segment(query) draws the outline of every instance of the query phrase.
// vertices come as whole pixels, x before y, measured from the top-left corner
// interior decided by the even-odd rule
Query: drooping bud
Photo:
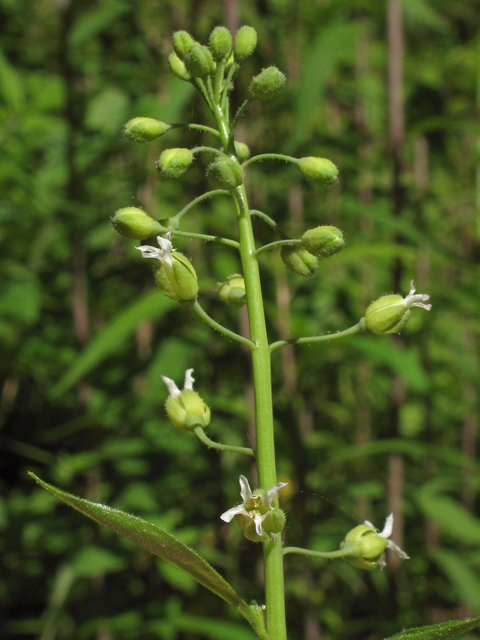
[[[314,228],[305,232],[302,237],[302,244],[312,255],[319,257],[329,257],[337,253],[343,248],[345,243],[342,232],[336,227],[326,225]]]
[[[218,62],[222,60],[232,48],[232,37],[229,30],[223,26],[217,26],[210,35],[209,40],[209,45],[214,59]]]
[[[235,147],[235,152],[239,161],[243,162],[249,158],[250,156],[250,150],[248,146],[244,143],[242,142],[235,141],[234,145]]]
[[[112,220],[113,226],[118,233],[126,238],[143,240],[161,231],[161,224],[144,211],[136,207],[128,207],[118,210]]]
[[[285,86],[286,80],[286,76],[277,68],[272,66],[265,69],[258,75],[252,79],[249,88],[250,95],[254,98],[262,100],[269,100],[275,98],[281,93]]]
[[[173,38],[173,44],[175,52],[180,60],[184,60],[186,56],[190,50],[196,43],[195,41],[189,33],[183,30],[174,33]]]
[[[304,277],[308,278],[312,277],[318,267],[318,263],[317,258],[301,246],[296,245],[290,246],[287,245],[282,247],[280,254],[283,262],[288,269]]]
[[[207,177],[214,188],[232,191],[244,182],[244,173],[241,166],[230,158],[224,157],[210,164],[207,170]]]
[[[189,167],[193,160],[193,155],[189,149],[185,148],[173,148],[162,151],[157,164],[158,169],[167,177],[176,178],[182,175]]]
[[[298,166],[301,172],[308,180],[317,184],[326,186],[335,182],[338,177],[338,169],[331,161],[325,158],[311,157],[304,157],[299,160]]]
[[[194,45],[185,57],[185,65],[190,75],[195,78],[202,78],[210,74],[214,67],[214,63],[212,55],[210,51],[207,47],[199,45]]]
[[[236,61],[241,61],[252,54],[257,44],[257,34],[254,28],[249,26],[244,26],[239,29],[235,36],[234,43],[234,57]]]
[[[137,143],[144,143],[152,141],[163,135],[167,131],[172,128],[172,126],[153,118],[145,117],[136,117],[127,122],[123,130],[123,134],[129,139]]]
[[[187,70],[187,69],[183,61],[178,57],[176,53],[171,53],[168,58],[171,71],[175,75],[180,79],[184,81],[190,81],[191,77]]]
[[[194,300],[198,294],[198,285],[196,273],[191,263],[186,257],[174,250],[169,238],[170,233],[167,233],[165,239],[158,235],[157,240],[160,248],[149,246],[140,246],[135,248],[141,251],[143,257],[157,259],[159,263],[155,271],[155,281],[157,286],[167,297],[181,302]]]
[[[227,305],[238,308],[242,307],[246,302],[246,297],[245,282],[243,276],[239,274],[232,274],[227,278],[226,282],[219,284],[217,291],[219,298]]]
[[[193,430],[198,427],[205,428],[210,422],[210,410],[201,398],[198,393],[193,390],[193,384],[194,380],[192,376],[193,369],[187,369],[185,376],[184,389],[180,391],[173,380],[165,376],[161,376],[169,392],[169,396],[166,402],[165,407],[167,415],[174,426],[182,430]]]
[[[415,294],[415,288],[412,279],[409,293],[404,299],[400,294],[395,294],[383,296],[371,304],[367,309],[365,315],[365,327],[372,332],[378,335],[383,335],[399,332],[405,325],[410,315],[410,311],[411,307],[419,307],[427,310],[431,310],[431,304],[425,304],[431,297],[427,294]]]

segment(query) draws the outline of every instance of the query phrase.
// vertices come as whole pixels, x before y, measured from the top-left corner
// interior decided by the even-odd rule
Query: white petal
[[[194,370],[191,368],[186,371],[185,376],[184,389],[187,389],[192,390],[193,388],[193,384],[195,381],[192,375]]]
[[[375,530],[376,532],[377,530],[373,524],[370,521],[366,520],[364,521],[364,525],[365,525]]]
[[[223,513],[220,517],[224,522],[229,522],[237,515],[243,515],[249,517],[251,517],[249,513],[245,509],[244,505],[239,505],[230,509]]]
[[[262,504],[268,504],[268,507],[271,508],[273,500],[277,494],[283,487],[287,486],[288,483],[279,482],[274,485],[262,495]]]
[[[379,537],[385,538],[389,538],[392,533],[393,529],[393,522],[394,520],[393,513],[392,513],[387,517],[383,531],[379,533]]]
[[[248,481],[245,476],[241,475],[239,478],[240,488],[240,493],[245,506],[250,506],[253,499],[253,495],[249,485]]]
[[[263,530],[262,526],[263,522],[267,516],[268,512],[267,513],[262,515],[258,513],[255,513],[254,519],[256,531],[259,536],[263,536],[265,532]]]
[[[162,256],[165,256],[170,255],[173,249],[173,246],[171,242],[168,237],[163,238],[162,236],[157,236],[157,240],[159,245],[162,252]],[[167,237],[170,234],[166,234]]]
[[[416,290],[414,284],[414,280],[411,280],[410,286],[410,290],[408,296],[410,296],[414,294]]]
[[[145,245],[143,246],[134,247],[141,252],[143,258],[153,258],[161,260],[163,254],[161,250],[157,248],[152,246]]]
[[[409,556],[402,550],[393,541],[389,540],[387,547],[387,548],[391,549],[396,556],[402,559],[409,559]]]
[[[179,397],[181,392],[180,391],[176,385],[174,381],[166,376],[161,376],[161,377],[167,388],[170,397],[177,398]]]
[[[378,561],[378,565],[382,571],[385,568],[387,563],[386,562],[384,554],[383,554],[379,562]]]

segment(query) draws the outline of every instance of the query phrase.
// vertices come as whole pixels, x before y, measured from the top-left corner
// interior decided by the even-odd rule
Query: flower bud
[[[224,157],[210,164],[207,170],[207,177],[214,188],[232,191],[244,182],[244,173],[241,166],[230,158]]]
[[[195,78],[202,78],[211,73],[214,67],[214,63],[212,55],[210,51],[207,47],[199,45],[194,45],[185,57],[185,65],[190,75]]]
[[[389,541],[384,537],[379,536],[377,530],[373,527],[366,524],[362,524],[357,526],[349,532],[345,538],[345,541],[341,544],[341,548],[345,548],[349,542],[352,547],[352,555],[344,557],[349,563],[358,568],[366,570],[370,570],[376,567],[382,560],[384,551],[388,546]]]
[[[302,237],[302,244],[312,255],[319,257],[329,257],[339,252],[343,247],[345,243],[342,232],[335,227],[326,225],[314,228],[305,232]]]
[[[412,279],[409,294],[404,298],[398,294],[394,294],[383,296],[371,304],[367,309],[365,315],[365,327],[372,332],[378,335],[382,335],[399,332],[404,327],[410,315],[410,307],[419,307],[427,310],[431,310],[431,304],[423,304],[429,300],[429,294],[415,294],[415,288]]]
[[[276,534],[281,532],[284,528],[286,521],[286,517],[284,511],[278,508],[273,508],[266,516],[262,524],[263,534],[259,535],[256,529],[255,522],[241,515],[236,515],[235,520],[244,531],[244,537],[253,542],[262,542],[272,540]],[[243,519],[240,523],[239,521]]]
[[[250,156],[250,150],[248,146],[244,143],[236,141],[234,143],[235,148],[235,152],[239,161],[243,162],[249,158]]]
[[[176,178],[183,174],[189,167],[193,160],[193,155],[189,149],[185,148],[173,148],[165,150],[161,154],[157,166],[160,171],[167,177]]]
[[[217,26],[210,35],[209,40],[209,45],[214,59],[218,62],[222,60],[232,48],[232,37],[229,30],[223,26]]]
[[[181,392],[177,387],[173,380],[162,375],[162,378],[166,385],[169,392],[169,396],[165,404],[166,414],[174,426],[182,430],[193,430],[198,427],[205,428],[210,422],[210,410],[201,398],[198,393],[193,390],[193,384],[194,380],[192,376],[193,368],[186,371],[184,388]]]
[[[123,236],[130,239],[145,239],[150,237],[161,230],[161,224],[144,211],[136,207],[128,207],[118,210],[112,220],[113,226],[118,233]]]
[[[234,43],[234,57],[236,61],[241,61],[252,54],[257,44],[257,34],[254,28],[249,26],[244,26],[239,29],[235,36]]]
[[[187,32],[182,30],[174,33],[173,38],[173,43],[174,49],[176,54],[180,60],[184,60],[186,56],[190,50],[196,43],[192,36]]]
[[[166,295],[172,299],[179,301],[190,301],[196,299],[198,292],[198,285],[196,273],[193,266],[187,258],[174,250],[169,238],[170,233],[167,233],[165,238],[158,236],[157,240],[160,248],[149,246],[143,246],[135,247],[142,252],[143,258],[150,258],[158,260],[158,264],[155,273],[155,281],[159,289]]]
[[[304,277],[308,278],[312,277],[318,267],[318,263],[317,258],[302,247],[297,245],[289,246],[287,245],[282,247],[280,254],[283,262],[288,269]]]
[[[246,295],[245,284],[243,276],[239,274],[234,274],[229,276],[225,282],[219,284],[217,291],[219,298],[226,304],[233,307],[240,308],[246,303]]]
[[[286,80],[286,76],[277,68],[272,66],[265,69],[258,75],[252,79],[249,88],[250,95],[254,98],[262,100],[269,100],[276,97],[281,93],[285,86]]]
[[[169,65],[172,72],[175,75],[180,79],[184,81],[190,81],[191,77],[187,70],[187,69],[183,61],[178,57],[176,53],[171,53],[169,56]]]
[[[134,142],[140,143],[144,143],[152,141],[163,135],[167,131],[172,128],[170,125],[155,119],[147,117],[137,117],[128,121],[123,129],[123,133],[126,137]]]
[[[312,157],[304,157],[299,160],[298,166],[301,172],[308,180],[320,185],[329,185],[335,182],[338,177],[338,168],[329,160],[324,158]]]

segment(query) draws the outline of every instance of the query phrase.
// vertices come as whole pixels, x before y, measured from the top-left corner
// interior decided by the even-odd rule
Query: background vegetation
[[[205,190],[204,167],[200,159],[179,182],[158,177],[153,163],[164,146],[195,146],[201,135],[175,131],[153,145],[135,146],[120,136],[122,125],[136,115],[202,123],[204,109],[189,87],[167,73],[172,30],[183,28],[204,43],[215,24],[250,24],[258,30],[259,49],[243,66],[232,102],[238,106],[251,75],[274,63],[288,75],[287,94],[274,104],[252,105],[240,132],[254,153],[271,151],[330,157],[341,169],[341,182],[328,190],[314,189],[292,168],[264,163],[249,170],[248,187],[253,206],[266,211],[294,235],[319,224],[335,224],[343,230],[348,245],[308,282],[286,271],[276,255],[265,256],[263,277],[271,339],[344,329],[356,323],[370,301],[391,290],[407,294],[410,280],[432,297],[433,311],[414,313],[402,337],[359,336],[331,345],[277,350],[273,363],[279,470],[289,485],[283,503],[288,512],[287,544],[334,549],[347,531],[366,517],[381,527],[388,512],[396,511],[396,540],[412,558],[399,566],[392,557],[385,572],[362,573],[343,561],[328,563],[289,556],[286,561],[290,638],[383,638],[403,628],[480,613],[480,468],[475,452],[479,389],[480,133],[480,6],[473,0],[390,0],[384,3],[353,0],[224,0],[0,0],[0,72],[0,238],[1,421],[0,426],[0,631],[2,638],[37,637],[41,640],[225,638],[248,640],[252,634],[218,599],[177,571],[62,506],[25,476],[29,469],[66,490],[134,513],[161,525],[203,553],[246,598],[262,601],[261,548],[244,540],[239,529],[220,523],[219,514],[238,502],[238,473],[255,478],[243,457],[206,450],[195,438],[176,432],[164,415],[161,373],[181,381],[186,367],[194,367],[197,386],[213,411],[211,438],[238,444],[252,442],[251,397],[247,355],[155,290],[148,269],[130,242],[115,236],[109,221],[116,209],[135,203],[163,220]],[[216,301],[214,284],[240,268],[229,248],[178,241],[200,275],[202,301],[213,316],[245,332],[246,317]],[[226,199],[218,198],[188,214],[188,230],[232,234],[232,213]],[[258,222],[258,238],[267,242],[271,233]]]

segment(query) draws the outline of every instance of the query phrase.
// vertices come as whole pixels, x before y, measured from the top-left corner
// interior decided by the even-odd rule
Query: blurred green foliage
[[[204,108],[188,86],[167,73],[172,30],[185,28],[204,43],[214,25],[222,24],[236,2],[84,0],[80,2],[5,0],[0,1],[0,222],[0,345],[1,405],[0,442],[0,631],[2,638],[33,636],[44,639],[226,638],[246,640],[253,635],[222,603],[183,574],[62,506],[25,476],[29,468],[68,491],[139,515],[175,534],[210,561],[246,600],[262,601],[260,546],[245,542],[240,531],[220,523],[219,514],[238,502],[238,475],[254,473],[238,455],[212,452],[188,434],[176,432],[164,416],[162,373],[181,382],[186,367],[195,368],[196,387],[212,409],[211,438],[238,445],[251,444],[247,354],[154,290],[151,275],[130,241],[117,238],[109,222],[117,208],[140,205],[160,220],[173,215],[207,187],[200,159],[178,182],[156,176],[154,161],[166,146],[194,146],[204,139],[198,132],[171,131],[156,144],[136,146],[119,135],[126,120],[142,114],[169,122],[203,122]],[[335,549],[348,530],[367,517],[380,527],[396,491],[404,511],[404,548],[412,558],[398,569],[362,574],[346,563],[287,557],[288,618],[293,638],[381,638],[406,628],[480,612],[480,471],[475,455],[475,435],[479,405],[480,253],[479,3],[469,0],[402,0],[405,47],[404,85],[406,132],[401,152],[402,215],[393,215],[387,78],[386,2],[249,0],[239,4],[241,24],[252,24],[259,33],[259,48],[243,65],[232,100],[238,108],[252,75],[273,63],[288,75],[286,96],[272,104],[254,104],[241,124],[241,136],[254,153],[277,152],[330,157],[341,169],[341,185],[321,191],[304,182],[294,168],[262,163],[249,169],[248,185],[252,206],[265,211],[296,236],[321,223],[341,227],[348,245],[307,282],[284,270],[278,255],[265,254],[263,278],[271,340],[338,330],[355,324],[370,301],[392,290],[392,263],[402,264],[401,293],[406,294],[413,277],[419,292],[430,293],[434,310],[414,313],[401,338],[360,336],[329,345],[277,350],[272,358],[280,478],[288,482],[286,543],[323,550]],[[180,240],[175,244],[192,259],[200,279],[202,302],[216,319],[238,330],[240,313],[217,302],[214,284],[240,269],[230,248]],[[187,215],[182,229],[231,236],[233,215],[224,197],[205,202]],[[255,223],[260,242],[274,239],[260,220]]]

